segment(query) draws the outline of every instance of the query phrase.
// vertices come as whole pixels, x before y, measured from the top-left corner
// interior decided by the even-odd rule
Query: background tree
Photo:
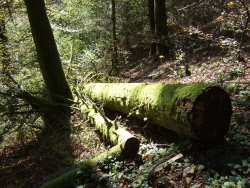
[[[169,54],[170,47],[169,44],[168,33],[167,24],[166,11],[166,7],[165,0],[155,0],[155,6],[154,4],[155,10],[154,9],[155,20],[154,18],[155,24],[155,28],[156,44],[156,57],[162,55],[164,56]]]
[[[115,75],[119,75],[119,66],[118,53],[117,40],[116,31],[117,33],[116,28],[116,7],[115,0],[111,0],[112,4],[112,17],[111,15],[112,19],[112,41],[113,45],[112,60],[112,68],[111,73],[112,71]]]
[[[150,49],[150,55],[155,55],[156,53],[156,45],[154,39],[153,39],[155,35],[155,25],[154,10],[154,0],[148,0],[148,12],[149,20],[150,32],[152,39]]]
[[[169,54],[170,48],[168,36],[167,20],[166,13],[166,5],[165,0],[148,0],[148,9],[149,23],[150,31],[152,38],[150,50],[150,54],[155,56],[157,58],[161,55],[165,56]]]
[[[67,103],[65,99],[73,99],[72,94],[64,74],[61,63],[60,58],[54,38],[52,30],[49,23],[45,8],[45,4],[43,0],[31,1],[33,0],[25,0],[26,5],[33,37],[36,47],[38,59],[42,74],[49,91],[52,95],[51,96],[51,100],[56,103],[60,103],[65,104]],[[45,113],[44,116],[45,123],[47,124],[47,128],[51,129],[65,128],[69,122],[70,112],[70,107],[62,107],[59,109],[55,109],[51,112],[49,108]]]
[[[8,11],[10,15],[10,3],[12,2],[6,1],[2,1],[4,2],[0,2],[0,52],[2,64],[2,69],[3,73],[7,73],[7,72],[11,65],[10,53],[8,47],[8,38],[6,35],[6,29],[5,24],[6,26],[5,19],[6,19],[5,16],[7,13]]]

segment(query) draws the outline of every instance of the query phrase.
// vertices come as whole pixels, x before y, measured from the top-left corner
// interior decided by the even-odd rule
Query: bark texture
[[[32,32],[33,37],[36,47],[38,59],[42,74],[46,84],[51,93],[60,95],[70,99],[73,99],[72,94],[65,77],[64,71],[63,71],[60,58],[54,38],[53,34],[46,12],[44,0],[35,0],[37,1],[29,0],[25,0],[25,2]],[[60,102],[65,103],[60,99],[55,97],[55,102]]]
[[[110,84],[100,83],[93,83],[91,84],[86,84],[83,90],[92,100],[104,103],[104,106],[127,114],[131,113],[141,118],[146,118],[152,122],[160,125],[181,135],[193,138],[207,142],[215,142],[225,136],[228,132],[232,111],[230,96],[220,87],[214,84],[155,84],[133,83]]]
[[[131,160],[136,156],[139,149],[139,143],[138,139],[133,136],[125,130],[121,128],[119,128],[112,122],[108,119],[103,117],[95,108],[91,108],[83,104],[82,103],[80,108],[82,112],[86,113],[93,124],[95,125],[96,129],[100,131],[104,136],[106,138],[115,145],[110,150],[99,155],[93,159],[85,163],[79,168],[75,169],[68,173],[53,180],[41,188],[59,188],[57,187],[63,188],[74,187],[78,181],[79,177],[81,179],[83,178],[78,176],[79,172],[86,172],[93,171],[91,177],[96,173],[94,169],[96,165],[105,161],[110,160],[114,158],[117,160]]]
[[[73,99],[72,93],[68,84],[62,67],[60,58],[49,21],[46,12],[44,0],[24,0],[26,6],[32,33],[37,52],[38,60],[43,77],[47,87],[52,94],[51,97],[52,102],[65,104],[67,102],[60,97],[55,97],[58,95],[69,99]],[[59,110],[53,110],[49,109],[45,112],[43,117],[46,127],[48,131],[68,130],[69,128],[69,122],[71,110],[69,107],[63,107]]]
[[[12,63],[11,60],[9,51],[8,46],[8,37],[6,35],[6,29],[5,24],[6,26],[5,19],[5,12],[7,8],[8,10],[8,2],[1,2],[0,5],[0,60],[2,64],[2,69],[3,73],[7,73],[7,70],[8,72],[10,68]]]
[[[120,145],[120,149],[122,150],[122,155],[123,159],[132,159],[137,155],[139,148],[139,144],[140,146],[139,140],[124,129],[117,126],[115,122],[116,121],[112,121],[105,117],[94,108],[89,108],[85,105],[81,105],[81,111],[87,114],[88,118],[95,127],[95,128],[101,132],[105,139],[106,139],[114,145]]]
[[[149,20],[150,32],[152,36],[152,39],[150,49],[150,55],[155,55],[156,53],[155,35],[155,26],[154,11],[154,0],[148,0],[148,14]]]
[[[164,55],[169,55],[170,48],[169,44],[168,33],[167,24],[166,9],[165,0],[155,0],[154,3],[154,11],[155,31],[155,35],[157,39],[156,46],[156,57],[158,57],[161,55],[166,56]]]
[[[97,172],[94,172],[94,168],[98,163],[102,163],[105,161],[109,160],[111,159],[106,157],[111,156],[111,158],[116,158],[117,160],[121,160],[122,158],[122,150],[119,144],[113,147],[109,150],[110,151],[105,152],[93,159],[85,163],[84,162],[82,166],[63,175],[42,186],[42,188],[63,188],[76,187],[77,182],[78,184],[78,179],[82,179],[82,177],[79,177],[79,172],[88,172],[93,170],[93,174]]]
[[[116,5],[115,0],[111,0],[112,8],[112,30],[113,42],[113,46],[112,63],[112,68],[111,73],[114,73],[114,75],[119,75],[119,68],[118,51],[116,29]]]

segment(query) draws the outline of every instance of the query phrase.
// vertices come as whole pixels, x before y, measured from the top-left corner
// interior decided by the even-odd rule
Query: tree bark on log
[[[100,131],[104,136],[108,140],[115,145],[110,150],[99,155],[93,159],[85,163],[80,167],[67,173],[67,174],[61,176],[53,180],[42,187],[43,188],[66,188],[75,186],[78,180],[78,178],[83,179],[78,174],[79,172],[83,172],[94,171],[91,173],[97,173],[93,169],[97,164],[102,163],[106,160],[114,159],[119,160],[131,160],[136,156],[139,149],[139,142],[137,138],[136,138],[124,129],[117,127],[112,121],[105,117],[105,119],[102,114],[97,112],[98,111],[94,108],[89,107],[95,105],[93,104],[87,105],[80,103],[80,108],[83,113],[87,114],[88,118],[90,119],[92,124],[94,124],[96,129]],[[106,158],[109,156],[110,158]]]
[[[61,176],[42,186],[42,188],[64,188],[75,187],[76,183],[77,185],[78,178],[82,179],[82,177],[79,177],[78,173],[80,172],[84,172],[93,171],[92,173],[97,173],[94,171],[94,167],[99,163],[103,163],[106,160],[116,159],[118,160],[122,160],[123,158],[123,152],[122,148],[120,144],[118,144],[110,149],[110,150],[101,154],[95,158],[85,163],[80,167],[69,172]],[[112,158],[108,158],[109,155]]]
[[[122,149],[122,155],[123,159],[133,159],[137,154],[138,153],[140,144],[138,139],[124,129],[117,126],[115,122],[110,120],[106,117],[103,117],[104,115],[100,113],[94,108],[88,108],[86,105],[82,104],[80,108],[83,113],[87,114],[88,118],[95,127],[98,130],[102,133],[105,138],[106,139],[114,145],[120,145],[121,151]]]
[[[103,103],[105,107],[122,112],[122,113],[131,114],[144,119],[146,118],[152,122],[160,125],[181,135],[207,142],[215,142],[223,138],[228,133],[232,110],[231,101],[229,95],[220,87],[214,84],[204,84],[200,83],[194,84],[156,84],[134,83],[117,83],[113,84],[101,83],[91,83],[84,86],[83,92],[89,96],[91,100]]]

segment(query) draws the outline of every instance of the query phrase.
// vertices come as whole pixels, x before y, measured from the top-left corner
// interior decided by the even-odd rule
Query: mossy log
[[[80,107],[81,111],[85,113],[88,117],[91,122],[95,127],[98,130],[102,133],[105,138],[115,145],[110,150],[99,155],[93,159],[85,163],[78,168],[53,180],[41,188],[58,188],[58,187],[62,188],[75,187],[78,181],[78,179],[82,179],[84,177],[79,177],[79,172],[87,173],[99,174],[94,171],[94,167],[99,163],[102,163],[111,159],[122,160],[131,160],[136,156],[139,149],[139,140],[132,135],[124,129],[120,128],[112,121],[105,117],[93,107],[88,107],[94,105],[93,103],[88,106],[84,105],[86,104],[81,104]]]
[[[94,168],[97,164],[102,163],[105,161],[108,162],[108,160],[114,159],[121,160],[123,159],[123,152],[122,148],[120,144],[118,144],[110,149],[110,150],[101,154],[95,158],[82,164],[80,167],[73,170],[61,176],[42,186],[42,188],[62,188],[77,187],[75,186],[78,182],[78,180],[83,178],[84,177],[79,177],[79,172],[90,173],[94,174],[96,173]]]
[[[91,100],[103,103],[105,107],[125,113],[137,116],[143,119],[147,119],[156,124],[158,124],[181,135],[207,142],[215,142],[225,136],[228,132],[232,111],[231,101],[229,95],[220,87],[214,84],[204,84],[200,83],[194,84],[157,84],[135,83],[114,83],[110,84],[104,83],[91,83],[85,85],[82,92],[83,92],[89,96]]]
[[[112,121],[96,110],[96,108],[88,108],[86,105],[82,104],[80,108],[83,113],[87,114],[88,118],[95,127],[95,128],[101,132],[105,139],[106,139],[114,145],[120,145],[122,152],[122,157],[125,159],[131,159],[137,155],[139,148],[139,144],[140,146],[139,140],[127,131],[124,129],[116,125],[115,121]]]

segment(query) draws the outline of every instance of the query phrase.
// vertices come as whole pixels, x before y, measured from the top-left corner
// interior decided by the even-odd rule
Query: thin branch
[[[11,81],[15,83],[17,86],[19,90],[23,91],[23,87],[12,77],[8,71],[3,73],[6,75],[10,80],[11,78]]]
[[[77,93],[78,96],[82,102],[87,108],[91,108],[95,109],[96,111],[97,112],[102,116],[106,123],[110,124],[110,122],[101,108],[97,107],[97,105],[85,94],[81,94],[78,89],[79,88],[74,88]],[[90,102],[91,106],[91,107],[90,106],[86,100],[88,100]]]
[[[30,110],[26,111],[9,112],[7,112],[1,115],[0,117],[2,117],[12,115],[16,115],[20,114],[20,115],[29,113],[27,114],[29,114],[37,112],[33,109]]]
[[[59,99],[61,99],[67,104],[72,104],[75,102],[72,100],[67,98],[60,95],[46,92],[31,91],[28,91],[28,93],[33,94],[40,94],[53,96]]]
[[[246,12],[247,16],[247,18],[245,22],[243,32],[241,36],[240,44],[239,45],[239,49],[243,48],[242,47],[243,42],[246,32],[248,28],[248,24],[250,21],[250,13],[248,8],[244,2],[242,1],[244,0],[238,0],[244,8]]]
[[[189,8],[200,3],[202,0],[197,1],[199,2],[195,2],[191,4],[181,8],[177,9],[177,11],[184,10]]]
[[[48,108],[50,109],[59,110],[63,107],[64,109],[65,107],[70,108],[70,106],[65,104],[58,103],[44,100],[37,97],[32,96],[29,92],[23,91],[24,92],[20,92],[16,95],[19,97],[29,102],[39,106],[40,107]]]
[[[0,95],[7,96],[11,97],[12,95],[9,93],[5,93],[1,91],[0,90]]]

